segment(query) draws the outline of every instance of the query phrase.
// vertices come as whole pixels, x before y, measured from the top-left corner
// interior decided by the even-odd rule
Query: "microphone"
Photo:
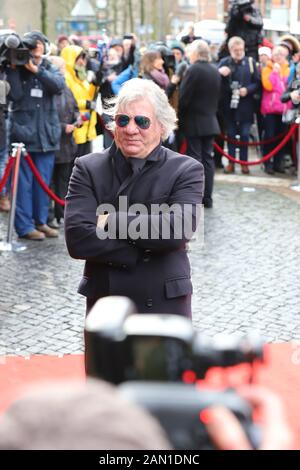
[[[19,37],[15,34],[9,34],[5,39],[4,43],[7,48],[11,48],[15,49],[18,48],[21,43],[21,41]]]

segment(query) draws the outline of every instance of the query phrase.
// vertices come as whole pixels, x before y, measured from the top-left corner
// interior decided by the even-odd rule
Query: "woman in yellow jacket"
[[[82,126],[74,130],[74,138],[78,146],[78,149],[76,155],[80,156],[91,152],[91,141],[96,138],[96,128],[97,116],[94,107],[96,91],[96,87],[87,81],[86,76],[87,55],[81,46],[71,45],[62,49],[61,56],[66,61],[66,84],[71,90],[77,102],[83,122]]]

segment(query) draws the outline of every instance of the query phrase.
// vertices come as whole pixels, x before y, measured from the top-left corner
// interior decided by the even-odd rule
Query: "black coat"
[[[119,195],[128,195],[130,204],[138,202],[146,204],[179,203],[201,204],[203,193],[203,166],[194,159],[179,154],[160,146],[148,157],[142,170],[136,175],[120,173],[120,164],[127,165],[126,160],[117,152],[114,144],[101,154],[92,154],[76,159],[66,200],[65,217],[65,232],[67,246],[70,254],[73,258],[86,260],[84,274],[78,292],[90,299],[96,299],[108,295],[123,295],[129,297],[136,303],[139,312],[156,313],[171,313],[190,316],[192,287],[190,275],[190,267],[185,244],[186,240],[180,239],[115,239],[100,240],[96,234],[96,209],[102,203],[110,203],[117,206],[116,201]]]
[[[216,135],[220,132],[218,121],[216,115],[218,108],[218,104],[220,92],[221,80],[220,74],[215,66],[205,61],[198,61],[191,65],[187,70],[180,85],[179,94],[179,122],[180,128],[186,136],[196,137]]]
[[[77,148],[77,144],[76,144],[72,134],[67,134],[65,131],[67,124],[73,124],[80,118],[80,114],[78,106],[73,94],[71,90],[65,85],[65,86],[61,94],[55,96],[56,101],[56,105],[61,125],[61,132],[60,149],[55,152],[55,159],[56,163],[71,163],[75,158]]]

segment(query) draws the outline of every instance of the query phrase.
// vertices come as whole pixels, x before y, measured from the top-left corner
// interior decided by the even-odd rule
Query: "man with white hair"
[[[176,126],[176,115],[163,90],[152,81],[135,78],[125,83],[114,101],[113,113],[114,141],[110,148],[99,154],[90,154],[76,160],[66,200],[65,219],[65,231],[68,250],[73,258],[86,260],[84,275],[79,287],[79,292],[87,297],[87,313],[99,297],[110,295],[123,295],[133,299],[139,312],[156,313],[170,313],[191,316],[191,301],[192,287],[189,262],[185,245],[197,227],[199,209],[203,194],[203,166],[195,160],[164,148],[161,144]],[[190,216],[191,231],[181,230]]]
[[[215,135],[219,134],[220,130],[217,118],[217,113],[221,82],[221,78],[216,67],[210,63],[210,50],[206,41],[202,40],[197,40],[187,46],[186,53],[191,65],[187,71],[180,85],[179,102],[179,125],[187,141],[187,154],[201,162],[203,164],[205,173],[205,189],[203,201],[204,207],[211,208],[213,204],[212,196],[214,175],[213,144]]]

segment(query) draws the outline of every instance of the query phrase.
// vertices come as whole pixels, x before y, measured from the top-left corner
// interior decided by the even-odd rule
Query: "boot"
[[[7,196],[1,195],[0,196],[0,211],[7,212],[9,212],[11,207],[11,206],[10,202]]]
[[[236,172],[235,171],[235,167],[233,163],[229,163],[224,169],[224,173],[228,174]]]
[[[250,173],[249,169],[247,165],[242,165],[241,170],[242,174],[246,174],[248,175]]]

